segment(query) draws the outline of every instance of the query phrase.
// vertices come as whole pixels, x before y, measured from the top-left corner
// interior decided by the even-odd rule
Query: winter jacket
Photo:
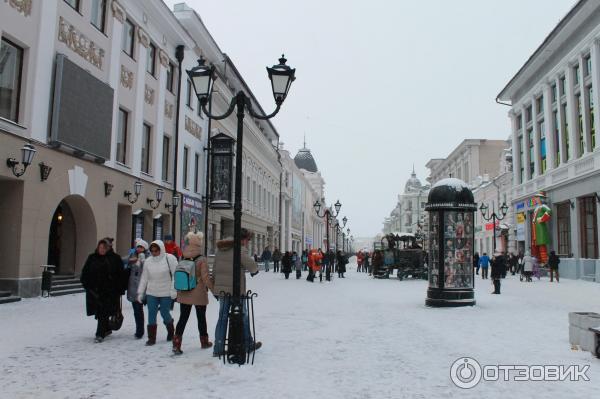
[[[108,254],[102,255],[95,252],[89,255],[82,270],[80,280],[86,292],[86,310],[88,316],[109,316],[115,313],[119,307],[119,299],[122,294],[122,275],[123,271],[119,257],[119,262],[115,262],[113,257]]]
[[[234,243],[232,238],[228,238],[217,242],[217,253],[215,257],[213,274],[214,276],[214,286],[212,291],[214,295],[219,296],[222,294],[233,294],[233,271]],[[246,282],[245,269],[251,273],[258,273],[258,268],[256,262],[242,250],[241,259],[242,267],[240,271],[241,287],[240,295],[245,295],[246,291]]]
[[[501,279],[506,273],[506,260],[504,255],[499,255],[495,257],[494,258],[491,263],[492,268],[491,269],[491,275],[492,279]]]
[[[556,270],[559,268],[560,258],[555,254],[551,254],[549,255],[548,264],[550,268],[551,269]]]
[[[528,255],[525,255],[523,258],[523,270],[526,272],[532,272],[534,266],[535,260],[532,256]]]
[[[175,242],[171,242],[168,244],[164,244],[166,253],[170,254],[179,259],[182,257],[182,252]]]
[[[145,295],[150,295],[156,297],[165,297],[176,298],[176,292],[174,288],[173,277],[178,261],[176,257],[165,252],[165,248],[164,243],[160,240],[156,240],[151,245],[157,244],[160,249],[160,254],[157,256],[151,256],[145,260],[138,290],[138,298]]]
[[[475,254],[473,257],[473,267],[477,268],[478,266],[479,268],[480,262],[479,264],[480,258],[478,254]]]
[[[261,260],[264,262],[270,262],[272,259],[272,255],[270,251],[268,250],[264,250],[261,256]]]
[[[316,271],[315,272],[320,270],[321,268],[321,263],[323,258],[323,254],[317,251],[312,251],[309,255],[308,264],[311,269],[311,270]]]
[[[291,273],[292,265],[292,259],[291,255],[288,254],[290,253],[287,253],[283,256],[282,261],[282,272],[285,273]]]
[[[338,254],[337,255],[337,266],[336,268],[338,273],[346,273],[346,265],[348,262],[348,260],[346,256],[340,253]]]
[[[275,250],[272,255],[272,260],[275,262],[281,261],[282,259],[282,254],[279,250]]]
[[[143,267],[144,260],[150,255],[146,253],[139,253],[135,258],[131,258],[128,266],[129,270],[129,276],[127,294],[127,299],[132,302],[137,301],[139,284],[140,284]]]
[[[479,263],[482,268],[484,268],[484,269],[489,267],[490,261],[489,257],[486,255],[484,255],[479,258]]]

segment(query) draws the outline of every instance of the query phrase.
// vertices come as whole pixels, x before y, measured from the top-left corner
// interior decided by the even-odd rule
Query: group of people
[[[225,343],[233,286],[233,238],[228,238],[217,242],[218,251],[215,258],[212,276],[210,275],[207,260],[203,254],[204,234],[191,232],[185,236],[182,250],[178,247],[171,236],[165,236],[165,242],[156,240],[149,244],[141,238],[137,238],[125,261],[113,250],[113,239],[105,238],[99,241],[94,253],[90,254],[82,270],[81,281],[86,291],[86,308],[88,316],[95,316],[97,323],[95,342],[101,342],[120,326],[114,326],[114,318],[122,317],[121,308],[121,299],[124,293],[132,305],[136,327],[134,337],[139,340],[147,333],[146,346],[156,345],[157,333],[157,318],[159,311],[166,330],[166,340],[172,342],[172,352],[177,355],[182,354],[182,343],[183,335],[193,307],[196,314],[201,349],[213,348],[213,356],[225,356]],[[220,304],[219,317],[215,329],[215,345],[209,339],[206,317],[206,310],[209,303],[209,291]],[[259,272],[255,260],[243,253],[241,262],[242,266],[240,273],[242,296],[246,292],[245,271],[254,276]],[[244,346],[249,351],[259,349],[263,343],[254,341],[251,335],[248,313],[244,306]],[[177,287],[175,280],[176,273],[183,273],[191,280],[187,287]],[[252,237],[252,233],[242,228],[242,245],[246,246]],[[176,324],[171,314],[175,303],[179,303],[179,319]],[[147,326],[145,322],[144,306],[147,313]]]
[[[362,250],[357,253],[357,272],[362,272],[370,274],[372,273],[371,261],[372,257],[370,253],[367,251],[362,251]]]
[[[285,274],[285,279],[288,279],[290,274],[295,270],[297,279],[302,278],[302,271],[308,271],[307,281],[314,282],[316,275],[322,282],[324,274],[326,280],[330,281],[332,272],[337,272],[339,278],[345,278],[346,266],[349,263],[348,256],[339,250],[335,252],[332,250],[323,252],[321,248],[309,250],[304,250],[300,255],[295,251],[286,251],[283,255],[277,247],[272,253],[269,247],[265,248],[260,257],[256,254],[254,255],[255,261],[264,263],[266,272],[268,272],[272,262],[273,266],[273,271]]]
[[[473,257],[473,266],[478,276],[481,268],[481,275],[482,279],[489,279],[488,269],[491,267],[491,276],[494,286],[494,294],[500,294],[501,279],[505,278],[509,271],[512,275],[520,274],[520,281],[531,282],[534,275],[539,278],[540,261],[534,256],[532,256],[530,251],[520,254],[496,252],[491,258],[484,252],[481,256],[476,252]],[[550,282],[554,281],[559,282],[559,270],[560,258],[556,255],[555,251],[551,251],[548,260],[547,265],[550,275]]]

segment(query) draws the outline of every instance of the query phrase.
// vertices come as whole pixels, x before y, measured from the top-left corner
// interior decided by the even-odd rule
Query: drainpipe
[[[174,170],[173,190],[173,196],[177,196],[178,171],[177,167],[178,163],[179,146],[179,125],[180,119],[181,97],[182,64],[184,57],[184,45],[177,45],[175,56],[178,63],[178,77],[177,100],[175,132]],[[171,233],[176,243],[176,226],[177,222],[176,217],[178,208],[172,207],[172,218]],[[179,204],[180,208],[183,204],[183,198],[180,198]]]

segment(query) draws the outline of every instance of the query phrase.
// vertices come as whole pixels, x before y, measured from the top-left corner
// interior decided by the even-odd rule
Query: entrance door
[[[75,222],[72,211],[66,201],[62,201],[56,209],[51,222],[49,239],[48,254],[48,264],[55,266],[54,270],[56,274],[63,275],[74,275],[75,269],[76,239]]]

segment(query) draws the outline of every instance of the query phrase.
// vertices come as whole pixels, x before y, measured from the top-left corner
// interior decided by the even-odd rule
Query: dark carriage
[[[388,278],[393,274],[395,269],[397,269],[397,278],[400,280],[407,278],[427,279],[427,270],[425,266],[425,253],[422,248],[417,242],[415,235],[411,233],[392,233],[383,237],[380,243],[376,243],[374,247],[373,264],[373,276],[376,278]]]

